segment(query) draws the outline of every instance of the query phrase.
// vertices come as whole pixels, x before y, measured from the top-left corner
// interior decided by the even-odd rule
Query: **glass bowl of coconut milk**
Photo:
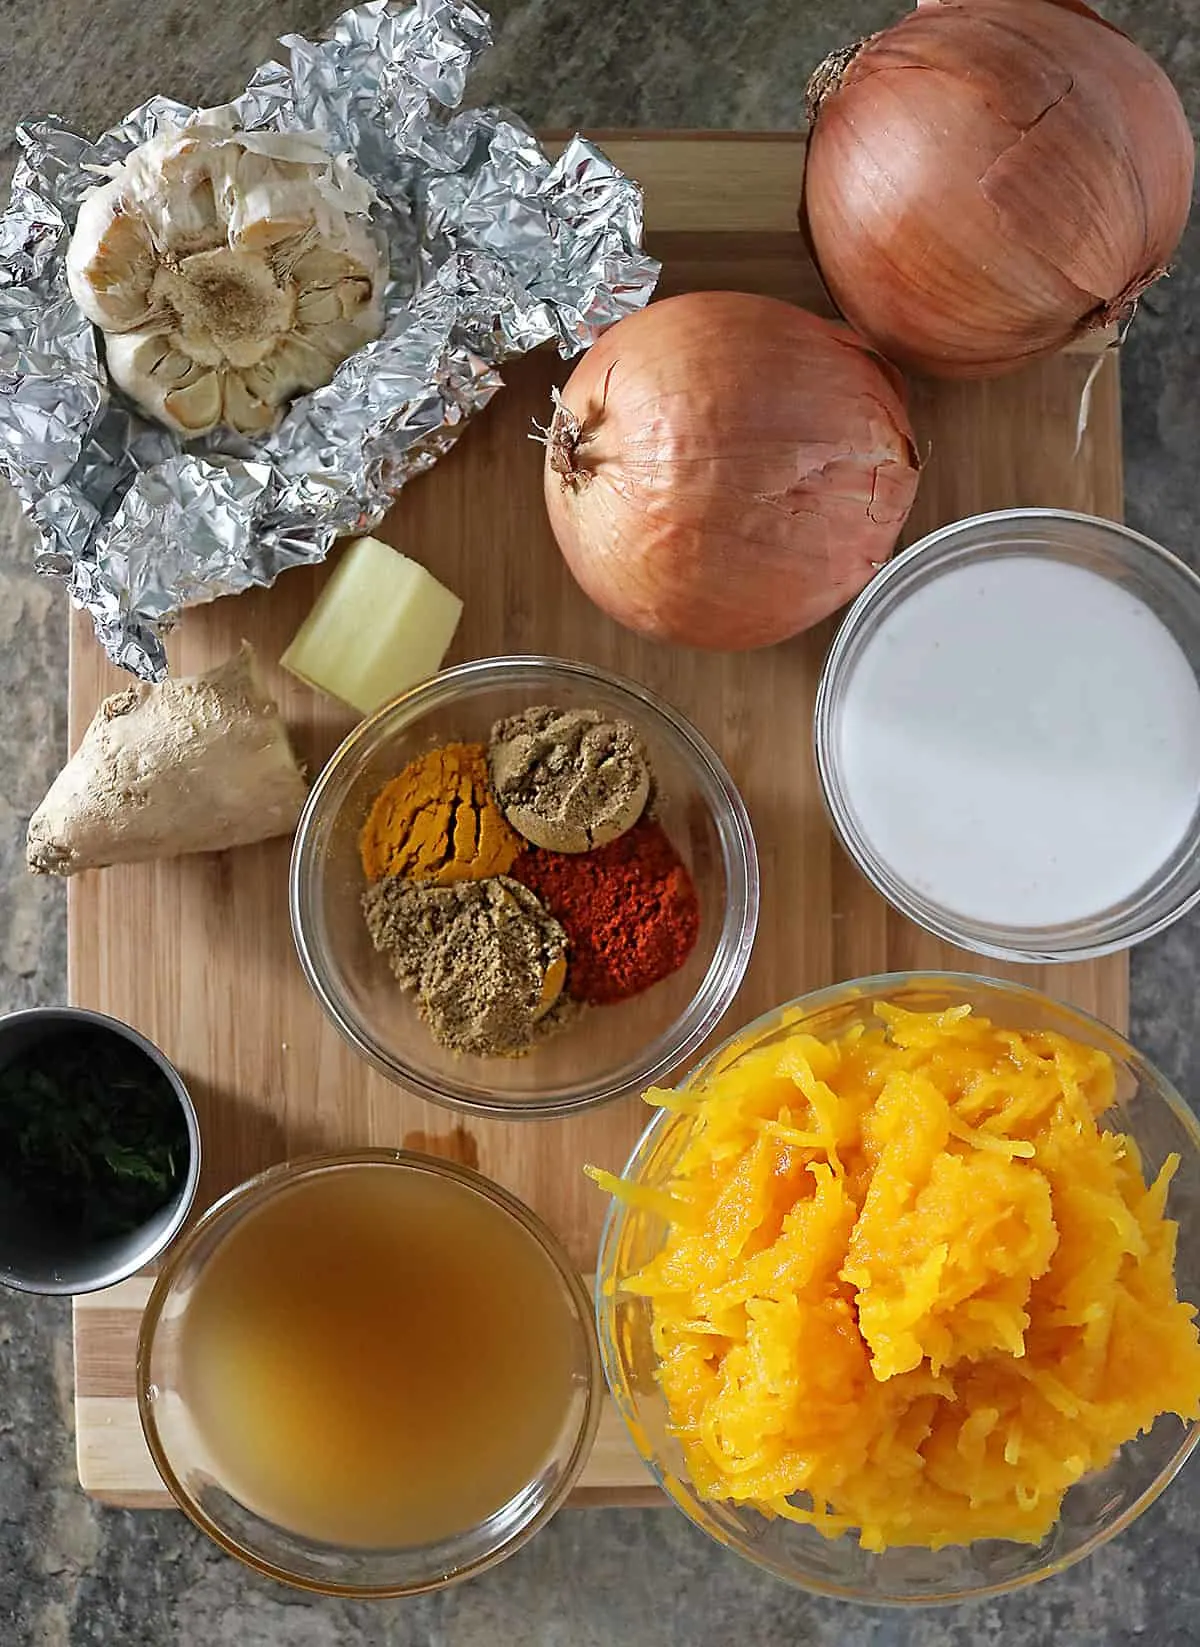
[[[816,762],[833,825],[862,874],[902,913],[943,939],[987,956],[1029,962],[1076,960],[1120,950],[1160,931],[1200,901],[1200,578],[1166,549],[1117,523],[1066,511],[1028,509],[979,515],[940,529],[892,560],[850,608],[828,655],[815,703]]]

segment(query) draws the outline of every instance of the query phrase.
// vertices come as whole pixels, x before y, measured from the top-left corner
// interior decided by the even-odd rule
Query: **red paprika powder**
[[[522,853],[508,873],[529,888],[565,929],[570,945],[567,989],[574,998],[590,1004],[612,1004],[639,993],[678,969],[693,949],[699,933],[700,909],[691,875],[659,823],[644,818],[618,838],[585,854],[563,854],[531,846]]]

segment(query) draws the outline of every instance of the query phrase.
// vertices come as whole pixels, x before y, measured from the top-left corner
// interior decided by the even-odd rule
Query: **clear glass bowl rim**
[[[877,859],[841,797],[833,724],[834,693],[852,643],[875,624],[877,610],[888,590],[905,581],[924,558],[960,539],[990,528],[999,533],[1004,527],[1077,526],[1109,536],[1148,555],[1169,576],[1188,586],[1200,602],[1200,576],[1169,549],[1120,522],[1082,512],[1048,508],[1020,508],[979,513],[939,527],[899,553],[872,580],[849,607],[830,646],[819,678],[814,708],[813,748],[824,803],[837,837],[860,873],[883,899],[916,924],[941,939],[992,959],[1040,964],[1088,960],[1120,952],[1163,931],[1200,904],[1200,883],[1190,894],[1157,916],[1138,918],[1135,909],[1112,936],[1099,941],[1086,937],[1086,923],[1046,931],[1076,934],[1069,940],[1039,946],[1037,931],[1013,932],[1012,941],[1002,942],[967,919],[948,919]]]
[[[273,1165],[225,1193],[210,1206],[170,1252],[156,1278],[140,1324],[135,1363],[136,1397],[142,1431],[157,1471],[178,1507],[225,1552],[259,1573],[309,1593],[356,1599],[390,1599],[436,1591],[481,1574],[521,1548],[562,1506],[586,1464],[598,1426],[604,1388],[589,1291],[553,1231],[525,1203],[486,1175],[448,1158],[405,1150],[375,1148],[309,1155]],[[475,1191],[510,1216],[534,1238],[566,1286],[579,1328],[587,1364],[586,1398],[579,1429],[558,1485],[530,1518],[508,1536],[449,1576],[408,1584],[355,1585],[316,1580],[285,1569],[247,1549],[209,1517],[181,1482],[162,1445],[149,1392],[155,1333],[180,1271],[198,1244],[220,1224],[233,1225],[285,1185],[335,1169],[360,1165],[387,1166],[445,1177]]]
[[[1121,1515],[1074,1550],[1035,1572],[960,1592],[918,1597],[875,1597],[849,1587],[801,1576],[784,1564],[726,1540],[693,1513],[689,1492],[676,1492],[656,1457],[641,1444],[636,1405],[623,1377],[620,1353],[612,1331],[613,1311],[609,1289],[622,1230],[633,1208],[613,1197],[610,1202],[600,1236],[593,1292],[598,1343],[605,1382],[634,1448],[667,1498],[710,1538],[739,1557],[806,1592],[873,1607],[913,1608],[973,1602],[1020,1590],[1069,1569],[1128,1528],[1167,1488],[1200,1442],[1200,1421],[1190,1423],[1178,1448],[1153,1481]],[[717,1045],[677,1086],[677,1092],[692,1089],[736,1047],[750,1047],[779,1027],[790,1013],[795,1027],[831,1008],[919,989],[993,991],[1075,1019],[1100,1043],[1106,1042],[1113,1055],[1143,1070],[1189,1136],[1194,1149],[1200,1156],[1200,1120],[1169,1080],[1119,1032],[1087,1012],[1026,985],[975,973],[924,970],[871,975],[824,987],[770,1009]],[[653,1116],[637,1140],[620,1175],[640,1183],[644,1166],[671,1130],[684,1124],[683,1117],[662,1109]]]
[[[759,869],[754,835],[745,804],[720,756],[690,722],[649,688],[599,667],[540,654],[517,654],[469,661],[442,672],[385,705],[347,734],[314,782],[297,827],[289,874],[289,906],[293,938],[304,975],[326,1014],[355,1051],[386,1077],[438,1106],[462,1113],[515,1121],[563,1115],[612,1101],[650,1085],[686,1060],[715,1028],[739,989],[752,952],[759,911]],[[666,723],[720,803],[711,809],[728,875],[723,922],[711,962],[686,1011],[650,1046],[653,1055],[613,1079],[598,1079],[583,1088],[521,1097],[520,1103],[490,1103],[484,1098],[431,1080],[393,1056],[363,1031],[335,997],[323,962],[309,936],[312,874],[309,862],[312,838],[325,795],[351,764],[434,709],[453,702],[465,688],[509,685],[509,678],[544,672],[584,685],[593,682],[619,698],[624,697],[648,719]]]

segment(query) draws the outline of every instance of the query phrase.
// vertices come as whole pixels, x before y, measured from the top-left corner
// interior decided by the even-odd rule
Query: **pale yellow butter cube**
[[[302,680],[367,715],[392,698],[438,672],[459,624],[463,602],[417,563],[372,536],[357,539],[345,551],[333,575],[281,659],[282,666]]]

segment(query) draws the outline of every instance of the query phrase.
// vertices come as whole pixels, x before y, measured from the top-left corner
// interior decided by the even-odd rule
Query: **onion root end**
[[[816,123],[823,103],[827,96],[839,89],[845,73],[868,41],[864,38],[832,52],[820,63],[808,81],[805,95],[807,116],[810,127]]]
[[[590,478],[590,472],[579,460],[580,449],[590,438],[582,421],[566,404],[559,390],[552,389],[553,411],[549,426],[539,429],[535,438],[540,439],[547,448],[549,469],[560,477],[564,489],[577,486]]]
[[[1114,326],[1125,327],[1132,320],[1142,296],[1152,285],[1170,272],[1168,264],[1161,264],[1135,279],[1115,298],[1098,306],[1086,316],[1081,324],[1082,332]]]

